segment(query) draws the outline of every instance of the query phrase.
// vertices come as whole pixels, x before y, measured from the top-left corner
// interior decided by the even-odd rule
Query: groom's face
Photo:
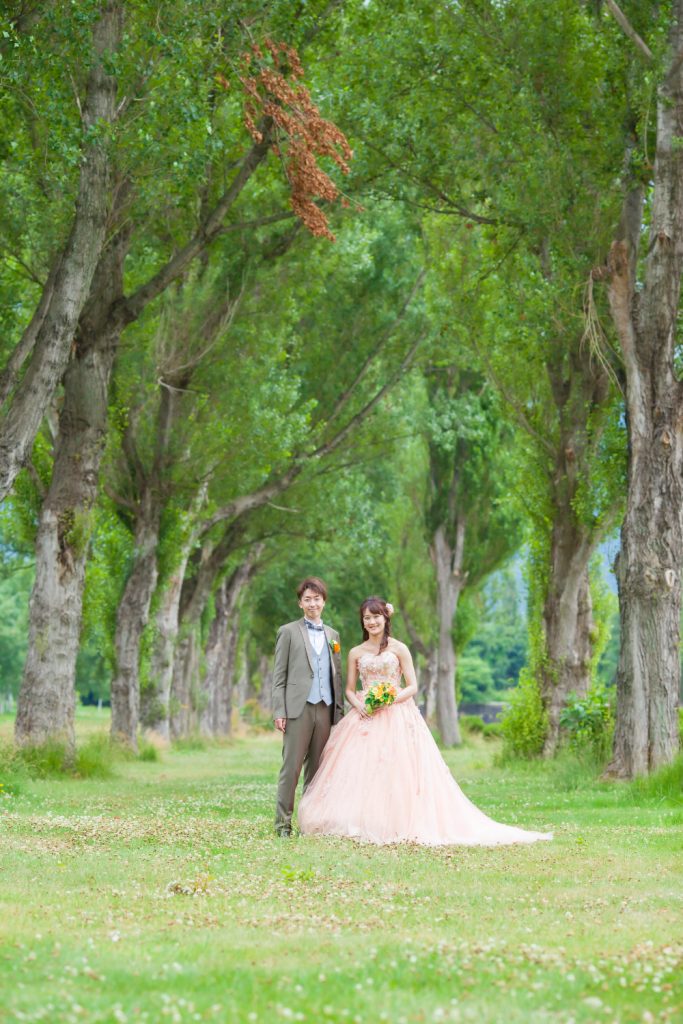
[[[313,622],[317,622],[320,618],[325,605],[325,602],[321,594],[309,588],[307,588],[303,593],[299,602],[299,606],[303,611],[305,616]]]

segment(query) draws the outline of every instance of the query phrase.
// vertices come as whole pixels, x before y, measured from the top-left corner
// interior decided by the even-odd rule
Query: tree
[[[628,489],[617,567],[620,608],[621,643],[617,677],[617,704],[613,757],[609,772],[625,779],[652,771],[671,761],[679,750],[678,709],[680,677],[681,566],[683,562],[683,388],[677,368],[677,323],[683,255],[683,152],[680,145],[683,121],[683,4],[678,0],[669,8],[655,8],[658,29],[667,18],[668,38],[655,63],[657,87],[655,155],[648,206],[649,229],[646,244],[643,229],[643,202],[647,185],[632,174],[624,201],[621,222],[605,268],[594,275],[607,280],[610,305],[618,336],[626,381],[625,399],[629,442]],[[635,29],[639,55],[648,49]]]
[[[83,105],[76,95],[79,119],[69,138],[59,140],[65,149],[76,144],[81,150],[79,175],[73,214],[67,236],[51,259],[51,266],[35,312],[6,363],[0,383],[0,396],[7,405],[0,425],[0,500],[5,498],[30,454],[40,423],[65,368],[75,332],[105,240],[111,203],[112,161],[110,130],[117,117],[117,79],[112,72],[122,33],[124,5],[111,1],[91,6],[86,21],[92,25],[91,39],[84,39],[82,29],[75,33],[70,46],[85,47],[88,59],[75,61],[69,53],[59,70],[66,81],[66,66],[89,69]],[[40,117],[42,102],[50,92],[36,69],[42,55],[28,31],[42,18],[38,10],[28,19],[22,10],[10,23],[10,31],[5,33],[3,63],[15,112],[24,134],[34,140],[39,160],[41,134],[49,134],[49,127]],[[44,715],[35,706],[35,727],[25,706],[20,713],[20,733],[33,730],[37,736],[45,734],[47,717],[54,714],[63,729],[70,733],[69,713],[57,691],[45,696]],[[28,359],[28,368],[18,384],[18,376]],[[56,61],[49,61],[49,72],[54,73]]]
[[[226,219],[252,175],[275,146],[289,170],[296,210],[317,234],[329,229],[322,211],[316,219],[310,208],[322,188],[329,203],[337,189],[315,161],[321,153],[343,166],[348,147],[341,132],[322,118],[299,80],[302,72],[297,53],[285,44],[255,47],[238,75],[250,102],[245,118],[254,141],[246,147],[240,138],[241,104],[217,99],[224,76],[201,77],[196,68],[228,60],[221,33],[217,37],[214,7],[203,7],[201,11],[175,12],[165,35],[158,34],[159,59],[167,46],[181,64],[191,61],[193,74],[185,75],[186,90],[170,89],[163,113],[172,117],[185,102],[204,107],[203,144],[190,159],[185,152],[186,189],[191,179],[199,213],[183,217],[169,207],[166,195],[150,194],[144,183],[151,147],[139,144],[137,120],[145,107],[123,104],[129,115],[121,130],[116,160],[117,186],[109,227],[111,235],[93,277],[89,299],[81,314],[74,354],[65,378],[65,400],[61,411],[52,481],[44,503],[37,545],[37,585],[31,605],[30,641],[16,730],[18,740],[36,742],[52,732],[64,733],[72,743],[72,694],[81,618],[84,576],[101,455],[106,430],[109,381],[122,330],[142,317],[146,309],[204,253],[223,230]],[[154,93],[155,75],[165,77],[166,63],[136,53],[137,32],[145,39],[150,13],[143,7],[129,27],[129,95],[149,107],[150,128],[160,120]],[[134,240],[135,227],[156,216],[162,239],[158,245],[161,265],[148,269],[149,238],[144,243],[141,275],[126,295],[123,266]],[[227,145],[213,145],[213,125],[227,137],[225,119],[242,146],[230,177]],[[135,709],[118,720],[117,713],[136,691],[124,685],[125,699],[116,699],[121,687],[114,681],[114,727],[128,735],[129,719],[136,721]],[[130,591],[141,595],[134,635],[141,629],[154,586],[144,588],[133,580]],[[151,560],[154,536],[142,525],[138,542],[143,567]],[[162,173],[173,179],[178,160],[170,158]],[[245,45],[239,30],[229,40],[230,47]],[[204,158],[203,175],[197,187],[197,155]],[[56,664],[45,656],[48,650],[61,652]],[[136,150],[141,162],[133,168],[128,161]],[[192,43],[189,54],[178,44],[179,38]],[[178,236],[168,240],[169,217]],[[130,647],[126,642],[119,649],[120,660]],[[141,521],[153,518],[151,510]]]
[[[452,14],[440,8],[441,28],[438,44],[430,38],[403,45],[414,63],[421,54],[433,73],[421,78],[430,134],[416,115],[396,130],[390,151],[392,188],[407,202],[421,203],[435,212],[424,221],[436,282],[433,305],[437,321],[473,352],[474,359],[503,402],[504,414],[518,430],[514,456],[520,481],[519,500],[533,524],[534,629],[543,632],[534,669],[547,715],[546,756],[554,754],[560,736],[559,715],[569,692],[586,692],[591,680],[593,621],[589,580],[590,557],[620,510],[624,437],[618,426],[620,394],[610,357],[597,358],[588,341],[598,316],[592,288],[583,289],[597,254],[606,243],[618,203],[611,161],[623,143],[623,100],[605,84],[626,74],[623,58],[603,46],[587,12],[569,2],[550,10],[543,4],[505,5],[471,2]],[[459,71],[457,95],[446,84],[455,67]],[[434,159],[439,148],[452,154],[449,163]]]
[[[477,372],[451,365],[434,368],[428,380],[429,412],[426,418],[429,449],[429,491],[426,517],[437,584],[438,658],[436,689],[437,724],[443,745],[452,746],[461,742],[458,724],[455,688],[457,661],[453,633],[459,600],[465,588],[476,588],[519,544],[518,523],[509,501],[508,447],[512,433],[502,418],[493,394]]]

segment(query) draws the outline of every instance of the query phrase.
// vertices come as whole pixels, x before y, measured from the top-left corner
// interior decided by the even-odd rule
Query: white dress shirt
[[[312,646],[317,655],[320,655],[324,647],[326,636],[324,629],[307,629],[308,635]],[[305,619],[306,622],[310,622],[310,620]]]

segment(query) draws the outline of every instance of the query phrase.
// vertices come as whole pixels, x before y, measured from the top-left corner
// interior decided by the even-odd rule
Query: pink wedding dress
[[[527,831],[493,821],[470,802],[456,783],[412,698],[374,713],[370,719],[365,719],[353,708],[332,730],[315,777],[302,797],[298,809],[298,820],[301,833],[350,837],[378,844],[408,842],[432,846],[449,845],[475,845],[490,846],[552,839],[552,834]],[[390,650],[377,655],[363,654],[358,661],[363,691],[381,681],[388,681],[398,687],[402,675],[398,657]]]

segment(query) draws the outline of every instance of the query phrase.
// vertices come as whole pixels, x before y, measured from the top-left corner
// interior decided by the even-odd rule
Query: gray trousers
[[[310,783],[318,768],[321,756],[331,730],[332,707],[320,702],[316,704],[307,703],[301,715],[294,719],[287,719],[285,732],[283,738],[283,757],[278,784],[275,826],[277,830],[290,828],[295,798],[296,789],[302,767],[304,767],[304,791]]]

